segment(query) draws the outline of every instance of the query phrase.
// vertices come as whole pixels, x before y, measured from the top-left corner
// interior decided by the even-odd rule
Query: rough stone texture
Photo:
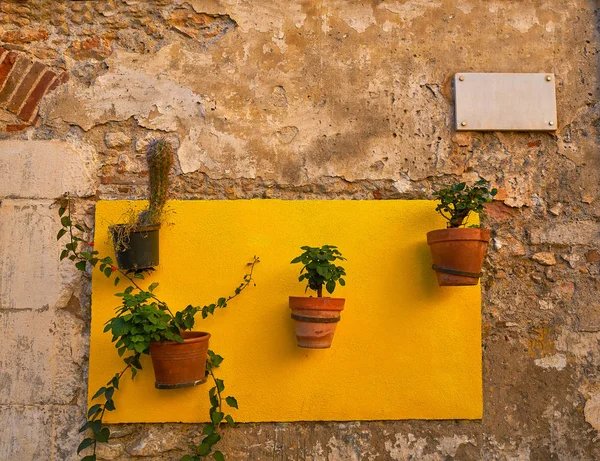
[[[7,340],[0,353],[0,460],[76,459],[77,429],[84,417],[89,291],[87,275],[57,269],[56,219],[51,201],[69,190],[76,195],[77,212],[90,223],[95,199],[144,198],[146,188],[145,145],[156,135],[166,136],[178,149],[171,198],[195,199],[285,198],[290,199],[425,199],[441,184],[486,178],[500,189],[484,223],[494,232],[482,278],[484,420],[268,424],[248,424],[226,431],[222,450],[234,460],[286,459],[327,460],[394,459],[600,460],[600,304],[599,189],[598,12],[592,0],[479,1],[471,0],[352,1],[124,0],[90,1],[50,0],[0,1],[0,39],[4,48],[0,70],[0,132],[0,219],[0,320]],[[452,76],[459,71],[555,73],[559,121],[556,133],[453,133]],[[197,425],[114,425],[115,439],[100,451],[101,459],[176,460],[202,430]],[[53,83],[39,81],[40,91],[27,110],[12,101],[30,67],[39,61],[52,73]]]
[[[40,141],[0,141],[0,197],[21,198],[40,198],[45,199],[58,197],[65,192],[75,196],[89,196],[95,194],[97,183],[96,175],[97,167],[95,147],[73,138],[68,142],[58,140]]]

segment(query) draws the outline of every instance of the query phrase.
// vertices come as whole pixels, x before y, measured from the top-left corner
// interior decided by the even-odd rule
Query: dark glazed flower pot
[[[340,319],[340,312],[344,309],[345,299],[341,298],[320,297],[297,297],[289,296],[289,305],[292,310],[292,314],[295,324],[297,343],[299,347],[308,348],[328,348],[331,346],[337,323]]]
[[[181,335],[185,342],[179,343],[174,341],[154,342],[150,343],[150,352],[155,374],[155,388],[160,389],[175,389],[193,387],[206,381],[206,368],[207,354],[210,334],[206,332],[183,331]]]
[[[477,285],[481,274],[481,270],[487,246],[490,239],[490,230],[475,228],[449,228],[427,232],[427,239],[433,259],[433,269],[435,270],[439,286],[454,286]]]
[[[122,270],[139,270],[152,268],[159,265],[159,234],[160,224],[146,226],[134,227],[128,234],[123,225],[111,226],[111,230],[113,241],[119,243],[119,249],[115,243],[115,251],[118,267]]]

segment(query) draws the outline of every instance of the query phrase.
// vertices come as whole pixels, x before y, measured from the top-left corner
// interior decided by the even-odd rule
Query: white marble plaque
[[[555,88],[555,76],[551,73],[456,73],[455,81],[456,131],[553,131],[557,129],[557,118]]]

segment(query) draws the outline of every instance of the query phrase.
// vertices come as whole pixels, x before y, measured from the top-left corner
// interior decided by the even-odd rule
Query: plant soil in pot
[[[335,246],[325,245],[320,248],[305,246],[300,248],[305,251],[292,261],[291,264],[300,263],[304,264],[300,273],[299,281],[307,280],[308,284],[307,288],[315,291],[318,297],[289,297],[289,305],[292,311],[291,317],[294,321],[298,347],[322,349],[331,347],[337,324],[340,320],[340,312],[344,309],[345,299],[325,297],[322,296],[323,284],[330,294],[334,292],[337,282],[344,287],[345,281],[342,277],[346,275],[344,268],[333,263],[337,260],[345,260]]]
[[[136,227],[131,230],[127,230],[125,225],[117,225],[111,227],[112,238],[115,243],[115,253],[118,266],[122,270],[139,270],[151,268],[159,265],[159,234],[160,224]]]
[[[433,262],[432,268],[436,271],[436,275],[439,286],[450,286],[477,285],[479,280],[487,246],[490,239],[490,231],[476,227],[460,227],[465,225],[471,212],[484,216],[484,204],[491,202],[497,193],[496,189],[488,189],[489,184],[484,180],[479,180],[472,186],[467,186],[465,182],[458,183],[435,192],[434,196],[441,201],[435,209],[448,221],[448,228],[428,232],[427,239],[432,256]]]
[[[155,374],[155,388],[160,389],[173,389],[193,387],[206,381],[206,363],[210,334],[205,332],[182,331],[181,335],[184,341],[183,343],[172,341],[154,342],[150,343],[150,352]]]
[[[487,246],[490,238],[490,230],[475,228],[451,228],[431,231],[427,234],[427,239],[433,259],[433,268],[436,272],[438,286],[452,286],[477,285],[479,280]]]
[[[333,338],[337,324],[340,320],[340,312],[344,309],[345,299],[341,298],[320,297],[299,297],[289,296],[289,305],[292,311],[291,316],[295,323],[295,328],[297,343],[299,347],[308,348],[328,348],[332,345]]]

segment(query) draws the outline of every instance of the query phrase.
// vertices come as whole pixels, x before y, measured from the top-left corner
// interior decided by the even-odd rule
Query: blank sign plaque
[[[557,129],[557,118],[555,88],[555,76],[551,73],[457,73],[455,80],[456,130],[461,131],[553,131]]]

